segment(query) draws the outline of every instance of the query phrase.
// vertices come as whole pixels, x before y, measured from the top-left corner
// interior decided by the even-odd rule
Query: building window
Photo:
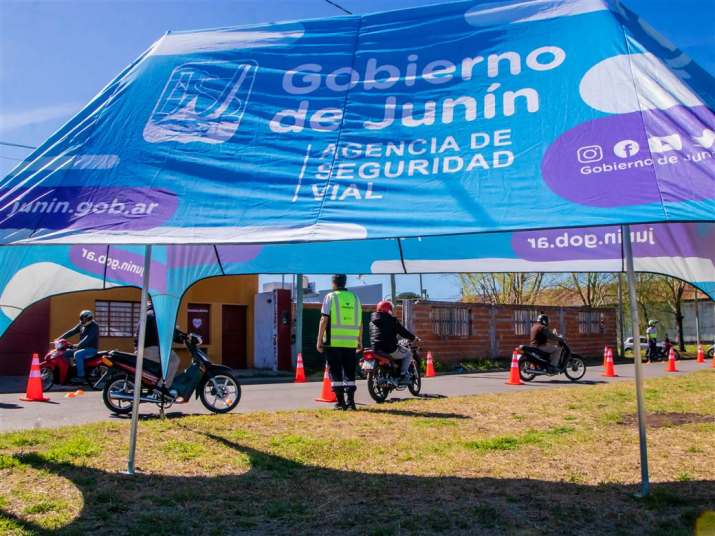
[[[471,324],[471,310],[467,308],[445,307],[433,307],[430,313],[430,317],[434,334],[442,337],[457,336],[467,337],[472,335]]]
[[[200,335],[204,344],[210,344],[210,304],[201,304],[189,303],[187,307],[187,321],[188,331]]]
[[[109,337],[133,337],[139,320],[140,312],[140,302],[118,301],[95,301],[95,318],[99,328],[100,336]]]
[[[518,336],[529,336],[532,324],[537,318],[539,313],[535,310],[529,309],[515,309],[513,312],[514,334]]]
[[[599,335],[604,333],[604,323],[605,319],[603,313],[598,311],[579,311],[579,334],[589,335],[590,334],[597,334]]]

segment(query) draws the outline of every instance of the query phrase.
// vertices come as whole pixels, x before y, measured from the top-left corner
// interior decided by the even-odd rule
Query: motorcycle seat
[[[134,367],[136,366],[136,354],[124,352],[117,350],[113,350],[107,353],[110,359],[116,359],[124,362]],[[147,372],[160,378],[162,377],[161,365],[155,361],[144,359],[143,364],[143,369]]]
[[[540,357],[543,359],[548,359],[550,356],[550,354],[544,351],[543,351],[536,347],[524,345],[523,344],[522,349],[523,351],[531,353],[537,355],[535,356]]]

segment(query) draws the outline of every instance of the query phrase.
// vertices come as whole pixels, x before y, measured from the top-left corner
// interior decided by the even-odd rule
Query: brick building
[[[463,360],[480,358],[507,359],[511,357],[512,349],[521,344],[528,344],[531,324],[541,310],[550,317],[550,326],[564,335],[572,351],[587,357],[602,355],[604,345],[616,346],[617,320],[615,308],[603,308],[503,305],[423,301],[405,302],[403,316],[404,324],[423,340],[423,352],[432,351],[435,358],[444,363],[455,363]]]

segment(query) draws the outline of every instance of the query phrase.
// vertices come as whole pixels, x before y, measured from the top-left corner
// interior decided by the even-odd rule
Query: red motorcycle
[[[413,396],[419,396],[421,388],[420,359],[417,344],[402,339],[398,344],[411,351],[413,359],[408,369],[407,382],[400,382],[400,364],[388,356],[379,353],[370,348],[365,349],[359,363],[360,368],[367,378],[367,385],[370,396],[378,403],[384,402],[393,390],[403,391],[406,387]]]
[[[69,384],[71,379],[76,376],[76,366],[74,356],[75,347],[64,338],[54,341],[53,345],[41,361],[40,368],[44,392],[49,391],[55,384],[64,385]],[[109,370],[102,360],[103,353],[99,352],[95,357],[84,361],[86,374],[92,389],[101,390],[108,375]]]

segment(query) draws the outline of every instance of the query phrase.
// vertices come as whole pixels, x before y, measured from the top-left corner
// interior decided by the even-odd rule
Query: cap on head
[[[658,320],[649,320],[648,323],[648,325],[652,327],[656,325],[658,322]]]
[[[345,288],[347,281],[347,276],[344,274],[334,274],[332,277],[332,282],[335,287],[339,289]]]
[[[393,306],[391,302],[386,300],[383,300],[378,303],[376,307],[376,311],[382,313],[387,313],[392,314],[393,312]]]
[[[537,318],[537,322],[541,323],[542,325],[547,326],[549,325],[549,320],[548,316],[542,313]]]

